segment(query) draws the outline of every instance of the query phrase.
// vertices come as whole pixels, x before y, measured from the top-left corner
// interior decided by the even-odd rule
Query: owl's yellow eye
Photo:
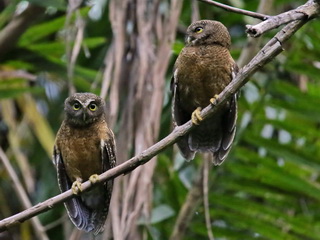
[[[92,111],[96,111],[97,109],[97,105],[94,103],[92,103],[89,105],[89,109]]]
[[[80,103],[76,102],[73,104],[73,109],[77,111],[78,110],[79,110],[81,106]]]
[[[197,33],[201,33],[203,31],[203,27],[198,27],[196,28],[195,29],[196,34]]]

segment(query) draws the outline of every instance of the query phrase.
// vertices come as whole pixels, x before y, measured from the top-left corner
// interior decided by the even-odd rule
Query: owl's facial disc
[[[186,43],[189,44],[195,45],[196,43],[204,37],[205,37],[206,34],[203,34],[204,28],[205,30],[205,25],[203,24],[198,24],[200,25],[196,25],[188,29],[186,39]]]
[[[92,116],[92,112],[88,109],[96,109],[97,107],[96,105],[92,106],[88,103],[83,103],[79,100],[75,100],[68,103],[66,114],[67,112],[67,118],[68,122],[75,126],[79,126],[79,127],[87,125],[93,122],[94,121],[94,117]]]
[[[65,100],[65,114],[66,118],[65,119],[71,126],[78,127],[85,127],[91,124],[104,117],[105,111],[105,107],[103,99],[93,94],[89,93],[76,93],[71,96]]]
[[[85,122],[89,120],[89,119],[94,117],[94,115],[96,115],[98,108],[98,106],[96,102],[94,101],[90,101],[88,104],[86,101],[84,108],[85,108],[83,112],[83,121]]]

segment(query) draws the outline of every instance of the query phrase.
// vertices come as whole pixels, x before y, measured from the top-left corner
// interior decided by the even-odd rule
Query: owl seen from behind
[[[213,161],[215,165],[221,164],[227,156],[230,150],[236,132],[237,104],[236,93],[212,116],[202,121],[200,114],[200,110],[211,103],[215,103],[218,96],[232,80],[239,69],[230,54],[231,38],[227,29],[222,23],[210,20],[201,20],[195,22],[188,27],[186,35],[186,45],[180,53],[175,63],[174,70],[174,75],[172,79],[171,86],[173,93],[173,99],[172,114],[175,125],[182,125],[191,119],[196,126],[191,132],[180,138],[177,144],[183,156],[188,160],[193,159],[196,152],[211,152],[213,156]]]

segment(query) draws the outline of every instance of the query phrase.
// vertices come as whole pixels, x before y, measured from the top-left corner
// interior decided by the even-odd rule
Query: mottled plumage
[[[58,181],[61,192],[72,189],[76,195],[81,189],[81,183],[88,180],[93,181],[97,180],[97,175],[114,167],[116,163],[115,145],[113,132],[107,127],[105,112],[105,103],[101,98],[91,93],[76,93],[65,100],[65,118],[57,134],[54,148],[53,161],[57,170]],[[104,225],[108,212],[113,186],[113,179],[98,185],[91,190],[64,202],[66,209],[71,220],[77,228],[88,232],[93,231],[96,235],[103,230]]]
[[[228,31],[224,25],[219,22],[210,20],[202,20],[193,23],[188,27],[186,35],[186,45],[177,58],[174,69],[174,75],[172,80],[173,102],[173,120],[176,125],[181,125],[189,121],[193,113],[199,112],[199,107],[203,108],[209,105],[211,99],[222,91],[232,80],[238,69],[236,64],[230,54],[231,39]],[[212,151],[215,166],[221,164],[230,150],[235,134],[236,128],[237,108],[236,95],[233,95],[222,108],[211,117],[204,120],[189,133],[180,139],[177,144],[183,156],[188,160],[193,159],[196,151]]]

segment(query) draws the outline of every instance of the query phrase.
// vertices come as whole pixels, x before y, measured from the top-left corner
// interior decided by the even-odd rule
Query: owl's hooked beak
[[[87,116],[87,115],[84,111],[83,116],[83,121],[86,122]]]
[[[186,39],[187,44],[189,44],[191,41],[191,36],[188,36]]]
[[[186,39],[186,43],[189,44],[194,40],[195,40],[195,38],[191,36],[188,36]]]

